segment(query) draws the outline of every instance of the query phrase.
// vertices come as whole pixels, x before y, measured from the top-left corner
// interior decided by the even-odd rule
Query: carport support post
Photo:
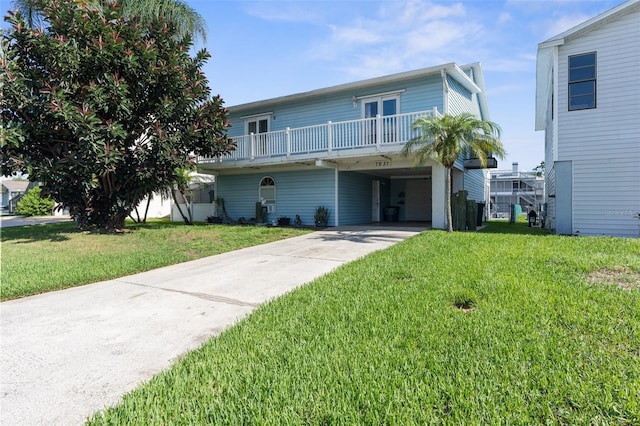
[[[432,227],[436,229],[447,229],[446,218],[446,183],[445,179],[446,175],[446,169],[440,164],[435,164],[431,165],[432,175]]]

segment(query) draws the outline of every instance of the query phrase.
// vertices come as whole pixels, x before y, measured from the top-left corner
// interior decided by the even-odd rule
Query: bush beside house
[[[54,201],[49,197],[44,197],[42,196],[40,187],[35,187],[27,192],[17,204],[16,213],[23,216],[43,216],[52,214],[54,206]]]

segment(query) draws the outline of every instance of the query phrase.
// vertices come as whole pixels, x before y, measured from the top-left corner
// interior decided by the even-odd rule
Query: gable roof
[[[27,189],[30,182],[29,181],[19,180],[7,180],[3,179],[1,185],[11,192],[25,192]]]
[[[536,66],[536,109],[535,130],[544,130],[546,125],[546,109],[549,101],[550,89],[552,82],[553,56],[554,49],[595,29],[619,18],[640,8],[640,0],[629,0],[590,19],[566,31],[548,39],[538,45],[537,61]]]
[[[617,19],[621,16],[626,14],[640,7],[640,0],[629,0],[584,22],[575,26],[574,27],[543,42],[538,45],[540,49],[547,47],[561,45],[582,35],[600,26]]]
[[[488,106],[480,62],[458,67],[456,63],[449,63],[441,65],[363,80],[304,92],[227,107],[230,112],[236,113],[252,109],[269,107],[280,103],[310,99],[340,92],[361,90],[369,87],[387,83],[400,82],[414,78],[445,73],[453,78],[469,91],[478,95],[483,118],[488,119]],[[469,77],[465,71],[470,70],[476,81]]]

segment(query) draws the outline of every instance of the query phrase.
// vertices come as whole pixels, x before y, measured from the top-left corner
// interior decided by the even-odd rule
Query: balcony
[[[399,153],[406,142],[419,135],[419,130],[413,130],[413,123],[420,117],[440,115],[435,107],[432,110],[338,122],[329,122],[308,127],[294,128],[264,133],[246,135],[232,138],[236,144],[236,150],[226,155],[216,158],[208,157],[198,159],[200,164],[209,164],[216,163],[223,165],[284,162],[305,160],[316,158],[350,157],[372,155],[378,153]]]

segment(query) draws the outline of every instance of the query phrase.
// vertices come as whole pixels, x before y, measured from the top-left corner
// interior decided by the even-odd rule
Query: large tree
[[[482,166],[486,167],[488,157],[494,155],[504,159],[505,151],[499,139],[501,131],[498,125],[490,121],[482,120],[468,113],[457,115],[429,116],[418,118],[413,124],[413,128],[420,131],[420,135],[407,143],[403,149],[405,155],[415,154],[416,163],[423,164],[430,159],[434,159],[443,165],[446,170],[446,192],[445,197],[447,209],[447,226],[448,232],[453,232],[451,204],[451,171],[458,158],[462,155],[479,158]]]
[[[122,6],[122,11],[125,17],[137,16],[142,24],[148,24],[159,18],[163,19],[175,26],[179,36],[188,36],[199,37],[204,41],[206,37],[206,23],[200,14],[183,1],[179,0],[86,0],[82,2],[96,8],[105,7],[116,2]],[[27,25],[34,27],[41,23],[43,15],[43,5],[41,0],[13,0],[13,4],[25,17]]]
[[[21,12],[10,13],[6,19],[12,27],[1,36],[5,55],[0,60],[0,83],[3,88],[0,110],[3,125],[0,129],[1,166],[3,175],[19,172],[28,174],[31,180],[42,182],[43,193],[67,207],[80,228],[121,229],[127,216],[146,195],[173,185],[186,167],[194,168],[194,156],[217,156],[233,150],[233,142],[226,136],[227,112],[219,95],[212,98],[202,68],[209,56],[203,49],[191,58],[189,51],[192,45],[190,37],[179,36],[176,27],[161,17],[143,26],[135,15],[125,16],[120,6],[113,1],[98,7],[82,1],[42,1],[37,4],[45,23],[41,29],[29,29]]]

